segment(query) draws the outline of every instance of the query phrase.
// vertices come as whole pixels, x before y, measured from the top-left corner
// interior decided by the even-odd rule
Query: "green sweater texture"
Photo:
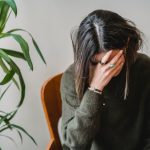
[[[129,82],[129,93],[126,100],[123,99],[124,94],[125,80],[125,66],[119,75],[111,79],[111,80],[104,89],[102,95],[89,90],[88,88],[86,89],[82,100],[78,100],[75,90],[74,65],[70,65],[64,73],[61,80],[61,84],[60,91],[61,89],[62,107],[62,120],[61,129],[63,141],[63,150],[150,150],[150,57],[145,54],[138,53],[137,58],[134,64],[130,67]]]

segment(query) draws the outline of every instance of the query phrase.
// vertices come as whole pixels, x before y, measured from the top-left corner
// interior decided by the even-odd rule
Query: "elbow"
[[[77,134],[76,133],[75,131],[71,132],[72,131],[67,131],[63,134],[65,135],[62,135],[63,143],[65,145],[71,149],[75,149],[79,148],[77,149],[84,147],[85,147],[86,143],[85,139],[87,138],[85,137],[84,141],[81,137],[83,137]]]

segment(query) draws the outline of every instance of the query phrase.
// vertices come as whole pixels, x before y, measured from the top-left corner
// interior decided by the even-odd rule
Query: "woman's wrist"
[[[102,85],[100,86],[96,86],[96,84],[94,83],[90,83],[89,86],[90,87],[97,89],[101,91],[103,91],[104,87]]]
[[[92,86],[89,86],[88,88],[89,90],[99,94],[102,94],[103,90],[101,90]]]

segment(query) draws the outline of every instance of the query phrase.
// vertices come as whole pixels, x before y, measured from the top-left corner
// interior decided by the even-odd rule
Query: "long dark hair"
[[[129,68],[135,61],[137,52],[140,48],[142,46],[142,42],[141,33],[136,27],[134,23],[126,19],[125,19],[116,13],[106,10],[96,10],[92,12],[80,23],[80,24],[79,28],[73,31],[71,35],[72,42],[74,51],[74,56],[75,86],[78,97],[81,99],[89,83],[89,65],[91,57],[95,54],[102,51],[106,51],[125,48],[126,50],[126,58],[125,56],[126,62],[126,78],[125,95],[125,99],[128,92],[128,86]]]

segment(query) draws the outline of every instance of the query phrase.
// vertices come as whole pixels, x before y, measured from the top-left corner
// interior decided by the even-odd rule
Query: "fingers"
[[[119,63],[115,70],[112,71],[111,76],[113,76],[122,70],[124,62],[123,64],[121,61],[120,65]]]
[[[116,63],[120,57],[123,53],[123,50],[121,50],[117,53],[118,54],[113,57],[113,59],[107,64],[116,64]]]
[[[118,65],[119,64],[126,62],[125,61],[124,55],[121,55],[117,62],[116,62],[114,67],[112,68],[110,68],[110,64],[112,63],[107,63],[105,66],[106,71],[107,70],[110,70],[110,73],[112,69],[113,71]]]
[[[125,61],[124,60],[122,55],[121,57],[118,61],[114,67],[113,69],[112,67],[112,71],[116,70],[119,66],[122,67]]]
[[[125,62],[125,59],[123,54],[119,59],[115,65],[115,67],[109,70],[112,70],[110,71],[112,75],[113,77],[115,73],[116,74],[118,71],[119,69],[119,72],[122,68]]]
[[[112,50],[109,51],[102,57],[101,62],[106,63],[109,59],[112,53]]]
[[[124,63],[120,62],[116,67],[115,65],[115,69],[111,70],[111,69],[107,71],[106,75],[107,73],[108,75],[107,77],[110,81],[117,73],[117,76],[119,72],[120,73],[123,67]]]

